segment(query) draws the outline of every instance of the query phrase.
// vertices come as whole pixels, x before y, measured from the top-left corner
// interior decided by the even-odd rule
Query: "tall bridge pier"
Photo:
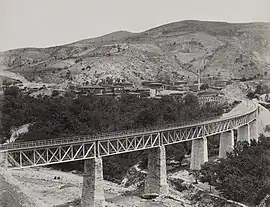
[[[250,122],[238,128],[237,142],[238,141],[246,141],[250,143],[251,139],[252,140],[258,141],[258,126],[257,119],[255,119]]]
[[[225,158],[227,152],[231,152],[233,150],[234,146],[234,132],[233,130],[229,130],[229,131],[224,132],[220,134],[220,138],[219,153],[219,158]]]
[[[83,184],[82,190],[81,205],[83,207],[104,207],[105,205],[105,201],[103,185],[103,169],[102,158],[100,157],[96,157],[91,159],[87,160],[84,161],[84,165]]]
[[[196,139],[192,140],[191,158],[190,165],[190,169],[193,170],[200,170],[202,164],[208,161],[208,154],[207,141],[207,137],[202,137],[204,138]]]
[[[237,141],[241,141],[241,142],[245,141],[250,142],[250,128],[249,124],[245,124],[247,125],[244,125],[238,128],[237,135]]]
[[[249,123],[250,127],[250,139],[253,140],[258,141],[259,134],[258,129],[258,122],[256,118],[255,120],[254,120]]]
[[[191,160],[190,165],[190,169],[193,170],[200,170],[202,164],[208,161],[207,136],[202,138],[192,140]],[[251,139],[252,140],[258,141],[258,127],[257,118],[252,121],[244,125],[239,127],[237,130],[237,141],[246,141],[250,143]],[[219,157],[220,158],[225,158],[227,152],[232,152],[235,142],[234,131],[235,130],[231,129],[230,130],[220,133]]]
[[[165,146],[161,146],[158,148],[150,149],[148,155],[148,173],[145,182],[145,195],[164,195],[168,194],[169,188],[168,184],[167,183],[167,175],[166,170],[167,172],[166,163],[166,151]]]

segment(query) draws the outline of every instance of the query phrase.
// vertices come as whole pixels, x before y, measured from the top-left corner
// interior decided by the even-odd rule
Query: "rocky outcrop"
[[[136,165],[132,167],[129,169],[121,183],[121,185],[125,187],[129,187],[134,186],[132,187],[137,187],[144,183],[145,178],[147,174],[147,172],[139,168],[139,164],[136,164]]]

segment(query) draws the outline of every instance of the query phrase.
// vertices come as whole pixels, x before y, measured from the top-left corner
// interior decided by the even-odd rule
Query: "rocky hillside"
[[[124,31],[120,31],[96,38],[83,40],[71,44],[47,48],[25,48],[7,51],[0,54],[0,69],[18,73],[30,81],[39,81],[49,83],[64,83],[95,84],[102,81],[109,83],[113,81],[129,81],[139,85],[142,80],[149,80],[172,81],[184,79],[193,81],[196,77],[195,73],[199,69],[203,70],[202,75],[206,78],[220,78],[224,79],[248,77],[268,77],[270,74],[270,51],[270,23],[256,23],[234,24],[219,22],[183,21],[168,24],[139,33],[132,33]]]

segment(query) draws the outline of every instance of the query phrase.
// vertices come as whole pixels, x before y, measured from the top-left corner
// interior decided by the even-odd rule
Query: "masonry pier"
[[[258,122],[256,118],[254,121],[253,119],[253,121],[249,123],[250,127],[250,139],[253,140],[258,141],[258,134],[259,136],[258,129]]]
[[[233,130],[229,130],[229,131],[221,133],[220,135],[220,139],[219,154],[219,158],[225,158],[227,152],[231,152],[233,150],[234,146],[234,132]]]
[[[202,137],[204,138],[196,139],[192,140],[191,158],[190,167],[191,170],[200,170],[202,164],[208,161],[208,154],[207,141],[207,137]]]
[[[168,194],[169,190],[169,187],[167,181],[166,155],[166,151],[165,146],[161,146],[158,148],[150,149],[148,155],[148,172],[147,176],[145,180],[145,196],[154,195],[164,195]]]
[[[104,207],[105,205],[104,189],[103,182],[103,171],[102,158],[100,157],[96,157],[94,158],[89,160],[85,160],[84,163],[83,185],[82,191],[81,206],[84,207]]]
[[[250,142],[250,128],[249,124],[245,124],[247,125],[244,125],[238,128],[237,139],[237,141],[243,142],[244,141]]]

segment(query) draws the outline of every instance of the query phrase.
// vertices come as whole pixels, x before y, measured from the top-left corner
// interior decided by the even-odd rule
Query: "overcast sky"
[[[0,0],[0,24],[1,28],[0,37],[0,51],[22,47],[43,47],[68,43],[82,39],[103,35],[118,30],[127,30],[133,32],[139,32],[157,26],[171,22],[190,19],[219,21],[236,22],[270,22],[270,15],[269,11],[270,5],[270,0]]]

